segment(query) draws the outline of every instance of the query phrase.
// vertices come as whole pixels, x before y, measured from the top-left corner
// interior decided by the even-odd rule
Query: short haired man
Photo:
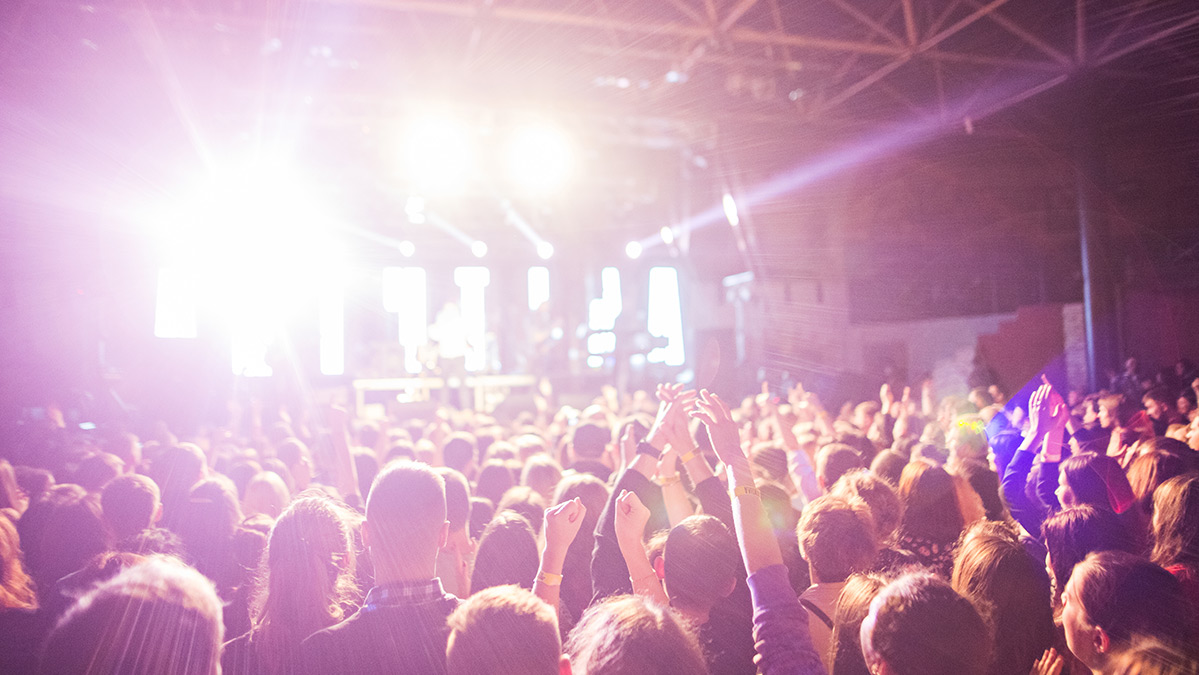
[[[134,536],[151,527],[161,518],[162,512],[159,488],[149,477],[138,474],[125,474],[114,479],[105,486],[101,494],[101,505],[104,521],[111,533],[114,541],[121,541]]]
[[[846,580],[851,574],[868,570],[878,552],[878,544],[869,508],[864,502],[826,494],[807,505],[796,528],[801,552],[808,563],[812,585],[800,595],[800,602],[808,611],[809,626],[814,646],[824,661],[827,670],[832,673],[831,639],[837,601]]]
[[[822,494],[826,494],[833,484],[844,474],[854,469],[865,468],[861,456],[853,447],[846,444],[838,443],[830,443],[822,447],[817,451],[815,472],[818,486]]]
[[[368,496],[363,533],[364,543],[368,546],[375,569],[375,583],[360,609],[343,622],[313,634],[301,644],[301,659],[310,673],[445,673],[446,620],[461,601],[444,591],[435,571],[438,553],[447,541],[449,530],[444,479],[426,465],[400,460],[389,465],[377,477]]]

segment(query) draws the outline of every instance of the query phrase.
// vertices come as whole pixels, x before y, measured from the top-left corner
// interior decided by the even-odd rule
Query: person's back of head
[[[260,514],[265,515],[272,519],[278,518],[290,501],[291,497],[285,484],[281,477],[272,472],[264,471],[255,476],[248,484],[243,502],[243,516],[248,517]]]
[[[79,569],[94,556],[106,551],[110,544],[109,534],[104,524],[99,495],[88,494],[79,486],[64,484],[53,488],[27,510],[17,525],[26,564],[41,597],[45,598],[57,580]]]
[[[907,458],[892,450],[886,450],[877,454],[868,469],[877,476],[894,486],[898,485],[902,471],[908,462]]]
[[[906,574],[887,585],[872,602],[869,615],[863,622],[861,630],[863,653],[872,670],[885,664],[886,672],[892,675],[983,675],[987,670],[991,654],[991,636],[985,623],[972,603],[957,593],[947,582],[927,573]]]
[[[547,455],[539,454],[528,459],[522,470],[520,483],[533,489],[546,500],[550,500],[562,476],[562,468],[555,460]]]
[[[219,672],[219,656],[223,634],[221,604],[211,583],[193,569],[167,559],[152,559],[128,569],[84,596],[64,617],[50,635],[44,649],[39,672],[45,675],[88,673],[214,675]]]
[[[458,607],[446,621],[450,631],[447,646],[447,671],[449,675],[561,675],[564,659],[556,614],[550,606],[529,591],[516,586],[496,586],[475,593]]]
[[[447,512],[444,480],[428,465],[402,460],[390,464],[381,471],[371,488],[367,501],[364,531],[376,569],[377,576],[392,575],[406,576],[415,573],[432,576],[437,553],[447,532]]]
[[[451,532],[463,531],[467,525],[471,507],[470,503],[471,497],[469,483],[461,473],[448,467],[441,467],[433,470],[444,480],[446,498],[447,520]]]
[[[957,473],[968,482],[970,486],[980,498],[985,512],[986,519],[990,521],[1006,521],[1010,515],[1001,493],[1001,480],[999,476],[986,461],[968,459],[958,463],[956,467]]]
[[[1075,565],[1085,559],[1090,553],[1113,550],[1131,552],[1135,549],[1134,539],[1113,512],[1088,505],[1081,505],[1064,509],[1050,516],[1043,522],[1041,533],[1046,548],[1055,604],[1057,603]]]
[[[159,487],[164,508],[164,518],[167,525],[173,528],[181,516],[180,511],[189,498],[192,487],[205,477],[206,469],[206,459],[199,447],[189,443],[183,443],[164,448],[151,462],[148,474]]]
[[[27,574],[22,563],[22,559],[19,536],[16,527],[6,514],[0,513],[0,610],[19,608],[33,609],[38,604],[31,577]]]
[[[1149,638],[1137,638],[1130,647],[1117,655],[1108,670],[1109,675],[1199,675],[1199,660],[1193,655]]]
[[[685,518],[671,529],[666,541],[664,553],[664,585],[672,604],[692,609],[709,610],[717,601],[731,593],[736,582],[736,572],[739,555],[736,542],[721,521],[713,516],[697,515]]]
[[[1054,640],[1054,627],[1050,601],[1050,586],[1043,562],[1033,558],[1019,541],[1016,533],[1010,526],[981,520],[967,531],[956,553],[951,583],[954,589],[973,602],[987,620],[995,636],[995,652],[991,673],[1026,673]]]
[[[584,459],[597,460],[602,457],[612,439],[611,431],[607,427],[591,423],[578,425],[574,431],[572,437],[572,449],[576,459]]]
[[[815,471],[818,484],[822,492],[826,492],[842,475],[854,469],[863,468],[863,461],[858,452],[851,446],[839,443],[830,443],[817,450]]]
[[[862,501],[852,501],[832,495],[825,495],[809,503],[801,516],[797,531],[801,551],[809,566],[813,583],[841,583],[853,573],[866,571],[873,562],[878,550],[878,541],[868,506]]]
[[[1059,487],[1059,499],[1063,506],[1072,506],[1080,504],[1089,504],[1098,508],[1109,509],[1118,514],[1123,513],[1134,504],[1134,495],[1126,474],[1115,458],[1091,452],[1085,452],[1066,458],[1060,466],[1064,487]]]
[[[501,460],[494,460],[486,463],[479,472],[474,493],[491,501],[497,507],[505,492],[516,484],[514,473],[509,463]]]
[[[545,512],[547,505],[543,497],[531,487],[524,485],[519,485],[508,489],[502,497],[497,507],[499,511],[512,511],[524,517],[529,523],[536,536],[541,533]]]
[[[350,529],[342,511],[328,498],[321,496],[305,496],[290,504],[271,528],[260,575],[263,579],[254,602],[254,628],[259,657],[268,670],[285,670],[282,665],[291,661],[294,651],[305,637],[340,620],[343,616],[342,608],[350,604],[353,594],[352,572],[354,560]]]
[[[1136,458],[1128,467],[1127,476],[1137,504],[1145,515],[1151,515],[1153,511],[1153,496],[1158,487],[1169,479],[1186,473],[1189,467],[1189,462],[1178,455],[1159,450],[1150,450]]]
[[[955,462],[974,460],[987,462],[990,449],[985,431],[985,424],[979,415],[967,415],[956,418],[947,436],[946,442],[950,461]]]
[[[477,453],[477,440],[473,435],[465,432],[459,432],[451,435],[444,443],[442,451],[443,459],[445,465],[465,475],[469,475],[472,464],[476,461]]]
[[[887,545],[896,533],[902,518],[903,506],[894,486],[871,471],[863,469],[857,469],[844,474],[832,487],[828,493],[838,497],[861,500],[869,507],[876,534],[880,545]]]
[[[1156,489],[1154,496],[1154,509],[1152,523],[1154,545],[1153,560],[1162,566],[1185,565],[1199,570],[1199,473],[1189,473],[1169,479]]]
[[[1163,568],[1135,555],[1113,551],[1089,554],[1074,568],[1063,595],[1062,621],[1068,645],[1076,657],[1093,670],[1103,670],[1111,660],[1112,655],[1130,647],[1136,637],[1154,638],[1169,646],[1190,651],[1194,649],[1195,633],[1195,612],[1184,595],[1179,581]]]
[[[358,481],[359,492],[364,495],[368,493],[370,486],[377,475],[380,467],[378,455],[374,449],[360,447],[352,450],[352,457]]]
[[[475,592],[495,586],[516,585],[531,590],[539,565],[539,557],[535,533],[526,518],[513,511],[503,511],[498,513],[485,529],[479,541],[474,569],[471,578],[471,591]]]
[[[708,671],[701,649],[694,635],[684,627],[669,608],[658,606],[638,596],[625,595],[610,598],[588,609],[570,634],[566,647],[573,669],[587,675],[676,675],[682,673],[705,675]]]
[[[158,486],[148,477],[138,474],[125,474],[114,479],[105,486],[101,494],[101,503],[104,520],[115,540],[122,540],[152,526],[160,514],[160,495]]]
[[[834,614],[831,640],[832,660],[832,672],[838,675],[870,675],[861,649],[860,630],[861,624],[869,612],[870,605],[874,598],[888,584],[888,580],[879,574],[855,574],[848,578],[838,597]]]
[[[81,461],[74,475],[74,482],[89,492],[99,492],[107,484],[125,471],[125,462],[116,456],[108,453],[92,453]]]
[[[923,537],[939,542],[953,542],[957,540],[965,523],[961,512],[953,479],[945,470],[922,461],[911,461],[902,472],[898,493],[904,504],[904,513],[900,530],[905,534]]]

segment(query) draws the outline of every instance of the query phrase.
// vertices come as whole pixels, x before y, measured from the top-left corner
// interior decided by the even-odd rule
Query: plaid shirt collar
[[[442,599],[445,595],[444,590],[439,578],[435,577],[430,580],[421,582],[398,582],[374,587],[368,593],[363,607],[367,612],[382,607],[424,604]]]

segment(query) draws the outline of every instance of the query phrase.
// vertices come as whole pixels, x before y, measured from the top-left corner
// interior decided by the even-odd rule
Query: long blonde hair
[[[38,605],[33,583],[23,566],[18,534],[16,528],[6,515],[0,513],[0,609],[34,608]]]

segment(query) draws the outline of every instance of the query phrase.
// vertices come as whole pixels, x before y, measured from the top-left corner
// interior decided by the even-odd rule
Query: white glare
[[[548,260],[554,255],[554,249],[553,245],[545,241],[537,242],[537,255],[544,260]]]
[[[159,270],[155,311],[154,336],[160,338],[195,338],[197,334],[196,320],[197,310],[197,275],[189,270],[180,268],[164,268]]]
[[[731,226],[735,227],[739,226],[740,221],[737,206],[731,194],[725,193],[722,201],[725,214],[727,219]]]
[[[512,182],[532,192],[545,193],[561,187],[570,177],[574,154],[571,142],[562,130],[550,124],[537,124],[517,129],[512,135],[507,148],[507,165]]]
[[[625,251],[627,256],[632,259],[636,259],[640,257],[642,253],[642,245],[636,241],[630,241],[626,246]]]
[[[408,130],[404,151],[409,180],[424,191],[434,194],[454,193],[462,190],[469,181],[473,170],[474,154],[469,126],[448,116],[431,114],[413,120]]]
[[[401,254],[405,257],[412,257],[415,253],[415,246],[412,241],[405,240],[400,242],[398,246]]]
[[[486,257],[488,250],[486,243],[480,240],[476,240],[471,243],[471,251],[476,257],[481,258]]]
[[[674,232],[672,228],[668,226],[663,226],[660,231],[660,235],[662,239],[665,244],[669,245],[673,243],[675,238]]]
[[[320,335],[319,352],[320,370],[323,375],[343,375],[345,368],[344,304],[343,290],[337,284],[330,284],[330,287],[322,290],[319,299],[319,331]]]

